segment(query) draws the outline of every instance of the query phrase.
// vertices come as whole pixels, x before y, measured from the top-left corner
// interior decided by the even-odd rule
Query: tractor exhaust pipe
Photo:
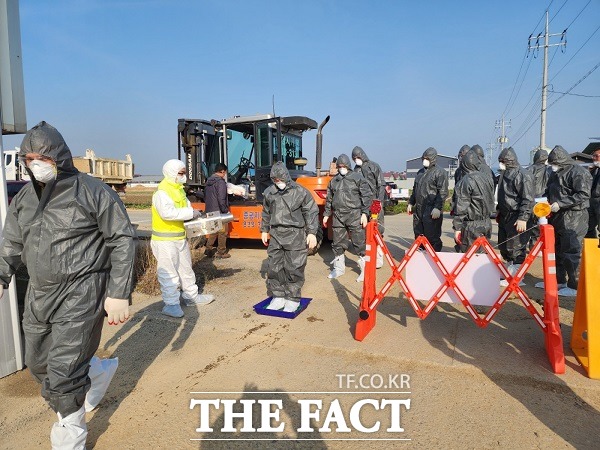
[[[318,128],[316,139],[316,162],[315,160],[316,167],[316,171],[317,177],[321,177],[322,157],[322,131],[323,127],[327,124],[330,119],[329,114],[321,123]]]

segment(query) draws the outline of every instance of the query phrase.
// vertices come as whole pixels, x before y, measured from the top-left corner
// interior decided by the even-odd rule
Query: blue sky
[[[513,123],[507,134],[523,163],[528,161],[529,151],[539,143],[539,105],[541,97],[542,52],[526,56],[528,36],[543,31],[543,12],[549,7],[551,33],[559,33],[568,27],[566,49],[550,48],[550,88],[565,93],[600,62],[600,0],[464,1],[383,1],[321,0],[223,1],[81,0],[44,2],[20,0],[23,63],[28,127],[44,119],[61,130],[74,155],[83,155],[86,148],[94,148],[99,156],[121,158],[130,152],[139,174],[159,174],[164,161],[177,156],[177,118],[223,119],[232,116],[271,112],[273,95],[277,115],[306,115],[319,122],[328,114],[332,118],[324,130],[324,162],[359,145],[386,170],[405,170],[405,161],[433,145],[441,154],[455,155],[463,144],[486,146],[499,136],[494,123],[503,115]],[[546,143],[550,147],[560,144],[569,151],[579,151],[600,134],[600,68],[571,91],[548,109]],[[305,155],[314,169],[315,131],[305,134]],[[5,149],[19,144],[23,136],[4,136]],[[548,105],[562,95],[550,93]]]

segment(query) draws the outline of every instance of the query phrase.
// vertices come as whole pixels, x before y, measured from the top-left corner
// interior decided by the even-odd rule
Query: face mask
[[[594,166],[596,167],[600,167],[600,161],[594,161]]]
[[[362,159],[358,158],[357,157],[354,161],[357,166],[362,166],[363,163]]]
[[[428,168],[430,165],[430,161],[427,159],[423,159],[422,163],[425,168]]]
[[[551,168],[551,169],[553,172],[557,172],[560,168],[560,167],[556,165],[552,165]]]
[[[56,178],[57,173],[56,166],[50,163],[43,161],[38,160],[34,160],[29,163],[29,168],[33,174],[36,180],[43,183],[46,183]]]
[[[502,171],[506,170],[506,165],[504,163],[500,162],[499,165],[499,169]]]
[[[544,163],[546,166],[550,164],[548,162],[547,159]]]
[[[278,182],[274,184],[277,186],[276,187],[280,190],[284,190],[286,186],[286,183],[284,182]]]
[[[175,179],[175,182],[179,184],[184,184],[187,180],[187,176],[185,175],[177,175]]]
[[[344,167],[343,167],[339,169],[339,173],[343,176],[347,175],[348,171],[348,169]]]

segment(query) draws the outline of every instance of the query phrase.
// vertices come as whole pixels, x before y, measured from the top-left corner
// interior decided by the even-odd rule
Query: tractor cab
[[[281,117],[269,115],[237,116],[220,121],[179,119],[179,151],[183,150],[188,171],[188,193],[202,199],[204,186],[207,178],[212,174],[217,163],[225,163],[228,167],[228,182],[238,185],[248,185],[249,199],[232,198],[231,202],[242,201],[262,202],[262,193],[271,184],[270,171],[275,161],[283,161],[293,179],[316,175],[304,169],[308,161],[303,155],[302,135],[305,131],[317,128],[317,123],[312,119],[300,116]]]

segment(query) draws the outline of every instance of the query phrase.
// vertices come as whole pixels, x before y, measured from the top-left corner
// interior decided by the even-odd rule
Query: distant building
[[[129,188],[142,187],[149,187],[156,188],[161,181],[164,177],[161,175],[140,175],[142,176],[137,176],[133,178],[131,182],[127,183]]]
[[[442,155],[438,154],[436,161],[436,165],[444,169],[448,172],[450,177],[453,177],[455,171],[458,167],[458,158],[456,157]],[[406,173],[407,179],[414,179],[417,173],[423,166],[421,157],[416,157],[406,161]]]

